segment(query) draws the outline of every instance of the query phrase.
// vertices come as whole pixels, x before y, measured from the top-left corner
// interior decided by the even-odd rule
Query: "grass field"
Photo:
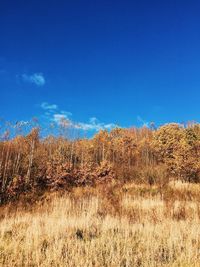
[[[158,188],[144,185],[126,184],[119,190],[113,189],[111,198],[111,191],[104,195],[97,189],[88,188],[82,189],[78,188],[69,194],[61,194],[56,193],[48,194],[35,204],[25,206],[20,202],[15,205],[8,205],[0,208],[0,266],[42,266],[46,267],[53,266],[68,266],[72,267],[101,266],[113,267],[118,266],[186,266],[200,266],[200,209],[199,194],[200,186],[177,182],[168,185],[168,189],[161,195]]]

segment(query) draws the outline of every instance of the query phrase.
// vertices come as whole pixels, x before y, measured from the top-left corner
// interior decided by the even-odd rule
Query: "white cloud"
[[[20,120],[22,121],[17,121],[14,126],[14,128],[16,128],[26,126],[30,124],[30,121],[26,121]]]
[[[72,115],[72,114],[73,113],[62,110],[60,110],[57,104],[51,104],[47,102],[42,102],[39,106],[44,112],[44,114],[42,115],[44,119],[48,121],[46,122],[53,122],[57,124],[59,124],[63,123],[64,120],[68,120],[68,117]]]
[[[30,75],[26,74],[22,74],[22,80],[25,82],[31,83],[36,85],[39,86],[44,86],[46,82],[44,75],[41,73],[35,73]]]
[[[96,117],[91,117],[88,122],[76,122],[71,119],[72,113],[67,111],[61,110],[59,109],[58,105],[54,104],[49,104],[48,102],[44,102],[40,104],[40,106],[45,112],[44,114],[46,119],[50,122],[54,122],[55,124],[65,126],[74,129],[78,129],[86,131],[94,131],[105,130],[105,129],[109,130],[116,127],[116,125],[112,123],[108,123],[108,124],[100,122],[99,121]]]
[[[45,110],[51,110],[49,111],[54,110],[55,110],[59,107],[55,104],[49,104],[46,102],[42,102],[44,103],[41,103],[40,107]]]
[[[105,130],[105,129],[109,130],[116,127],[116,125],[112,123],[106,124],[98,121],[98,119],[94,117],[90,118],[88,123],[80,122],[75,125],[77,125],[76,127],[83,130],[88,131],[94,131]]]
[[[59,124],[65,120],[69,120],[68,119],[67,115],[63,114],[53,114],[53,116],[52,120],[57,123]]]
[[[107,124],[100,122],[95,118],[93,117],[89,119],[89,122],[76,122],[68,118],[72,115],[70,114],[72,113],[66,112],[66,114],[60,113],[53,114],[53,116],[51,120],[57,124],[75,129],[79,129],[85,131],[95,131],[97,132],[101,130],[110,130],[116,127],[118,126],[112,123]]]
[[[67,111],[63,111],[63,109],[60,113],[67,116],[72,116],[72,113]]]

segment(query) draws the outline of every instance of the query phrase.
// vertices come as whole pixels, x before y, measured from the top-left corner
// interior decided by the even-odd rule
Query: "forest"
[[[105,184],[105,186],[113,181],[123,184],[127,182],[133,182],[138,184],[159,185],[162,190],[169,182],[178,180],[195,183],[200,182],[200,124],[194,123],[188,123],[185,125],[174,123],[170,123],[156,128],[152,123],[151,127],[131,128],[115,128],[110,131],[101,130],[91,138],[72,138],[67,123],[61,123],[58,135],[53,135],[49,134],[45,137],[40,136],[41,128],[37,126],[30,129],[29,133],[24,134],[19,124],[18,131],[11,135],[8,129],[2,134],[0,144],[0,197],[1,203],[16,199],[23,193],[30,192],[39,193],[47,191],[68,190],[74,187],[81,186],[98,186],[98,184]]]

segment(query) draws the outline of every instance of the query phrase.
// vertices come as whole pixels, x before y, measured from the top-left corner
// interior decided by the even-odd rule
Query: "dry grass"
[[[0,266],[40,266],[44,267],[55,266],[86,267],[93,266],[97,267],[138,266],[200,266],[200,223],[199,202],[195,200],[175,199],[165,199],[160,194],[140,196],[131,190],[147,190],[146,186],[142,189],[141,184],[137,189],[137,185],[127,185],[125,192],[121,193],[120,205],[114,209],[106,202],[105,197],[91,189],[91,194],[81,194],[82,190],[78,189],[71,195],[53,195],[38,203],[29,209],[16,206],[15,210],[10,210],[8,206],[1,209],[0,218]],[[184,190],[189,186],[176,184],[173,190]],[[198,185],[193,185],[190,190],[196,192]]]

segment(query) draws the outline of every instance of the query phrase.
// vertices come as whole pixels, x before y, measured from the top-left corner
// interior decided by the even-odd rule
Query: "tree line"
[[[170,180],[175,179],[179,179],[190,182],[200,182],[200,124],[194,123],[189,123],[185,125],[175,123],[171,123],[162,126],[157,129],[154,127],[130,128],[126,129],[122,128],[116,128],[110,131],[102,130],[91,138],[78,138],[74,139],[67,137],[67,127],[57,136],[50,135],[44,138],[40,137],[40,127],[33,127],[28,134],[17,134],[11,138],[7,132],[0,142],[0,198],[1,202],[15,197],[24,192],[31,190],[45,190],[49,188],[52,190],[65,189],[75,186],[95,185],[99,183],[109,183],[109,181],[116,180],[123,183],[129,181],[139,183],[147,183],[151,185],[158,183],[163,186]]]

